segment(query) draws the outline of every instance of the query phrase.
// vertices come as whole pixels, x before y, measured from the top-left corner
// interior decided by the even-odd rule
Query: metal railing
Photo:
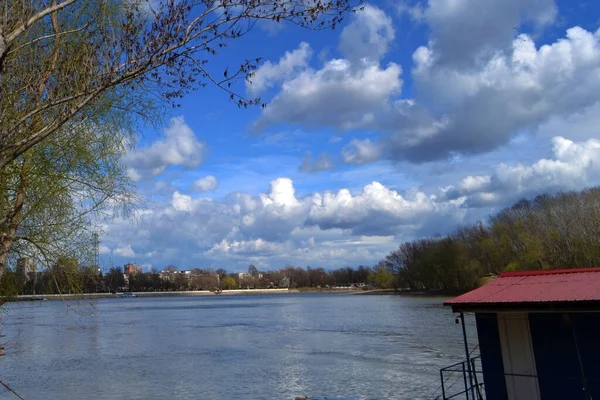
[[[470,357],[470,369],[466,360],[448,366],[440,370],[441,388],[442,394],[439,398],[443,400],[455,399],[460,397],[469,400],[484,400],[485,396],[482,370],[481,367],[481,360],[480,356]],[[455,384],[461,381],[462,374],[462,383],[461,387],[456,388]],[[454,377],[454,381],[449,381]]]
[[[441,400],[458,399],[475,400],[485,400],[485,395],[483,375],[481,364],[481,356],[478,355],[469,359],[470,365],[465,361],[461,361],[441,369],[440,372],[441,386],[440,387],[442,394],[435,399]],[[544,376],[545,380],[568,383],[570,387],[575,387],[581,389],[573,389],[573,399],[577,396],[591,400],[591,392],[588,384],[600,385],[600,378],[596,377],[582,377],[575,373],[571,375],[560,375]],[[517,386],[528,385],[529,380],[536,380],[532,385],[538,386],[539,375],[535,374],[515,373],[501,373],[507,386],[513,387]],[[573,382],[577,382],[580,385],[574,385]]]

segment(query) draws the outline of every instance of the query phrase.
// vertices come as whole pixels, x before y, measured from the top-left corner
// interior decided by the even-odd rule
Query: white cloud
[[[165,170],[167,167],[180,165],[188,168],[192,168],[196,167],[202,163],[206,145],[199,141],[193,132],[185,122],[183,117],[176,117],[171,119],[171,123],[164,131],[165,137],[154,142],[150,146],[146,147],[138,148],[129,153],[124,159],[125,164],[129,167],[129,176],[136,181],[144,178],[156,176]]]
[[[263,206],[268,207],[266,206],[288,207],[290,208],[300,206],[300,203],[295,196],[295,189],[292,180],[288,178],[279,178],[271,182],[270,187],[270,194],[261,194],[260,198]]]
[[[371,5],[367,4],[362,12],[358,12],[356,18],[342,30],[339,45],[341,52],[352,62],[356,63],[364,60],[369,61],[378,61],[387,54],[389,45],[395,39],[395,32],[393,26],[392,19],[388,16],[380,9]]]
[[[207,175],[194,181],[191,186],[191,190],[197,193],[209,191],[214,190],[219,187],[219,182],[217,178],[211,175]]]
[[[291,179],[283,177],[272,181],[268,190],[256,196],[245,193],[232,193],[224,198],[193,198],[175,191],[167,203],[150,210],[139,210],[135,226],[126,221],[112,221],[104,230],[103,244],[114,249],[113,255],[127,259],[135,256],[141,262],[150,261],[155,265],[174,263],[181,266],[218,265],[231,269],[245,269],[249,262],[271,267],[281,267],[287,264],[337,266],[375,263],[401,241],[448,232],[458,226],[486,217],[492,209],[507,206],[522,198],[564,190],[578,190],[600,182],[600,140],[592,139],[577,142],[556,136],[553,140],[552,155],[529,162],[500,162],[487,174],[459,174],[449,187],[444,181],[428,190],[416,188],[400,192],[375,180],[356,191],[345,188],[315,192],[299,197]]]
[[[362,140],[354,139],[347,145],[342,150],[343,159],[345,163],[358,164],[362,164],[374,161],[379,159],[382,151],[379,145],[374,143],[369,139]]]
[[[459,209],[460,203],[452,201],[442,204],[435,203],[435,198],[417,190],[407,192],[404,196],[384,186],[378,182],[373,182],[363,188],[362,194],[353,196],[347,189],[343,189],[336,193],[327,192],[322,195],[317,194],[313,196],[313,203],[309,215],[309,222],[319,225],[323,229],[337,228],[350,229],[357,234],[381,235],[397,234],[400,228],[415,231],[432,215],[439,217],[449,214],[458,220],[462,218],[462,213]]]
[[[335,58],[328,61],[319,69],[313,69],[307,66],[284,79],[280,91],[263,111],[254,125],[254,130],[261,131],[274,124],[289,123],[311,128],[327,126],[342,130],[357,129],[373,125],[377,119],[377,115],[386,111],[391,96],[400,93],[402,88],[401,74],[403,69],[396,63],[389,63],[385,66],[379,65],[379,60],[387,53],[390,42],[394,39],[394,32],[390,18],[381,10],[373,6],[366,6],[364,11],[357,14],[353,22],[342,31],[340,42],[340,48],[347,58]]]
[[[126,258],[136,257],[135,256],[135,251],[133,250],[131,245],[128,245],[123,247],[117,248],[113,250],[113,254]]]
[[[436,56],[436,63],[444,65],[463,66],[474,66],[480,59],[484,60],[509,47],[515,33],[523,23],[530,22],[541,28],[553,22],[557,14],[557,9],[553,0],[513,0],[491,1],[469,0],[429,0],[427,8],[422,11],[423,18],[428,24],[431,31],[429,47],[435,50]]]
[[[308,66],[309,61],[312,56],[312,50],[307,42],[302,42],[296,50],[286,52],[280,59],[278,63],[274,63],[267,61],[258,68],[255,73],[250,82],[245,83],[247,88],[252,94],[258,94],[271,87],[276,83],[294,76],[299,70]]]
[[[492,150],[506,143],[519,131],[529,129],[538,130],[550,121],[556,124],[594,106],[597,102],[597,94],[600,89],[600,31],[595,33],[576,27],[567,30],[566,38],[538,48],[530,37],[522,34],[513,41],[512,48],[505,53],[497,53],[478,68],[460,68],[453,66],[438,66],[435,61],[439,55],[435,49],[421,48],[414,55],[416,65],[413,73],[422,98],[412,102],[408,112],[396,110],[396,117],[390,121],[391,138],[387,143],[390,157],[397,160],[406,159],[416,161],[431,160],[447,157],[453,153],[478,153]],[[445,110],[442,117],[435,117],[432,109]],[[431,109],[426,109],[422,106],[426,103]]]
[[[538,136],[545,138],[550,138],[568,134],[570,139],[579,140],[600,137],[600,101],[588,107],[585,107],[566,117],[558,116],[553,116],[538,127],[537,132]]]
[[[509,204],[523,197],[532,197],[539,194],[548,193],[564,190],[578,190],[592,184],[598,184],[600,175],[600,141],[596,139],[590,139],[586,141],[577,143],[562,137],[555,137],[552,141],[553,145],[552,149],[554,158],[543,158],[529,165],[524,165],[520,163],[510,165],[503,163],[499,164],[492,175],[476,176],[469,176],[461,181],[458,185],[444,188],[442,198],[449,199],[457,199],[462,198],[468,207],[477,207]]]
[[[214,245],[211,249],[206,252],[206,255],[211,256],[211,255],[222,256],[240,255],[245,256],[261,256],[282,254],[285,248],[284,244],[268,242],[260,238],[255,240],[229,241],[225,239]]]
[[[398,64],[390,63],[385,69],[373,64],[365,64],[357,68],[347,59],[335,59],[330,61],[320,70],[306,70],[293,79],[284,82],[281,91],[263,111],[253,127],[259,131],[270,125],[284,122],[312,128],[325,126],[338,128],[343,130],[359,128],[373,124],[376,114],[386,109],[390,95],[400,92],[402,84],[400,77],[402,70]]]
[[[300,165],[299,170],[305,172],[316,172],[326,170],[333,168],[333,165],[329,158],[328,154],[325,152],[321,153],[316,160],[313,159],[311,151],[307,151],[304,156]]]
[[[295,262],[300,264],[313,263],[341,266],[346,263],[370,263],[396,246],[393,237],[407,238],[423,229],[430,219],[444,215],[450,229],[452,221],[460,221],[464,213],[457,201],[439,205],[429,196],[417,190],[410,191],[403,195],[376,182],[367,185],[361,193],[354,195],[346,189],[335,192],[315,193],[299,198],[290,178],[278,178],[271,182],[269,191],[256,196],[243,193],[233,193],[224,199],[194,198],[175,192],[169,203],[152,211],[140,213],[136,227],[124,222],[115,222],[106,231],[106,244],[115,247],[112,242],[129,244],[114,253],[123,257],[136,255],[140,262],[151,259],[153,263],[189,263],[190,253],[209,264],[228,262],[243,264],[252,258],[268,264]]]
[[[187,195],[182,194],[177,191],[173,193],[171,203],[172,207],[177,211],[182,211],[187,212],[192,211],[193,207],[193,202],[191,197]]]
[[[414,98],[399,98],[402,88],[401,67],[393,62],[384,67],[377,64],[388,51],[394,30],[382,10],[369,6],[365,13],[359,13],[340,35],[340,46],[347,58],[330,59],[321,69],[316,70],[306,67],[299,75],[284,80],[281,89],[255,123],[255,128],[260,130],[277,123],[291,123],[312,129],[329,128],[340,131],[351,130],[370,130],[381,134],[372,144],[381,149],[379,157],[399,161],[422,162],[449,158],[458,155],[488,152],[504,145],[520,132],[548,130],[550,121],[555,125],[587,110],[591,117],[600,89],[600,32],[590,32],[578,27],[568,29],[565,37],[547,45],[537,45],[534,40],[535,34],[556,21],[557,9],[553,0],[512,0],[493,2],[473,0],[430,0],[427,5],[401,6],[401,12],[411,12],[428,24],[430,35],[427,45],[419,47],[413,55]],[[532,28],[536,31],[527,36],[517,31]],[[350,52],[354,41],[356,54]]]
[[[425,8],[422,3],[418,2],[413,5],[410,5],[404,1],[396,1],[396,10],[399,15],[407,14],[415,22],[423,22],[425,18]]]

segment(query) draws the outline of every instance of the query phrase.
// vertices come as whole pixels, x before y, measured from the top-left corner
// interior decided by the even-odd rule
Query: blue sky
[[[269,107],[238,109],[219,88],[209,87],[189,93],[167,118],[163,130],[146,130],[124,162],[145,201],[132,220],[113,219],[103,224],[101,259],[104,266],[135,262],[148,268],[161,269],[171,263],[183,268],[207,267],[245,270],[250,263],[265,269],[294,265],[332,268],[347,265],[374,264],[403,241],[448,232],[458,226],[480,220],[523,197],[562,190],[575,190],[598,184],[600,147],[597,130],[600,120],[600,3],[587,1],[517,0],[374,1],[333,31],[308,31],[286,24],[263,23],[210,61],[215,74],[248,58],[263,57],[251,86],[240,81],[235,90],[250,97],[259,96]]]

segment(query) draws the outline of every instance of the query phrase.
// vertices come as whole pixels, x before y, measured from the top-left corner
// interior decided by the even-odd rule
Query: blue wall
[[[560,313],[530,313],[529,317],[530,329],[534,352],[541,396],[544,400],[581,399],[600,398],[600,313],[574,313],[565,318]],[[584,374],[591,397],[583,389],[582,373],[575,343],[575,337],[579,348]]]
[[[476,316],[476,321],[481,358],[484,380],[485,391],[487,400],[506,400],[507,396],[502,357],[497,319],[496,314],[490,313],[478,313]]]

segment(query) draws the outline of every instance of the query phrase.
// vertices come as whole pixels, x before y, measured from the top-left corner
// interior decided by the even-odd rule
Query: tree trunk
[[[8,214],[5,222],[0,227],[0,281],[7,266],[7,261],[8,255],[12,247],[16,235],[17,229],[22,219],[22,209],[25,201],[25,197],[28,185],[28,175],[29,157],[26,155],[23,160],[21,166],[19,187],[16,194],[15,201],[12,208]]]
[[[0,282],[4,272],[7,267],[7,260],[10,249],[12,246],[14,238],[14,232],[12,236],[11,236],[6,233],[2,233],[0,240]]]

